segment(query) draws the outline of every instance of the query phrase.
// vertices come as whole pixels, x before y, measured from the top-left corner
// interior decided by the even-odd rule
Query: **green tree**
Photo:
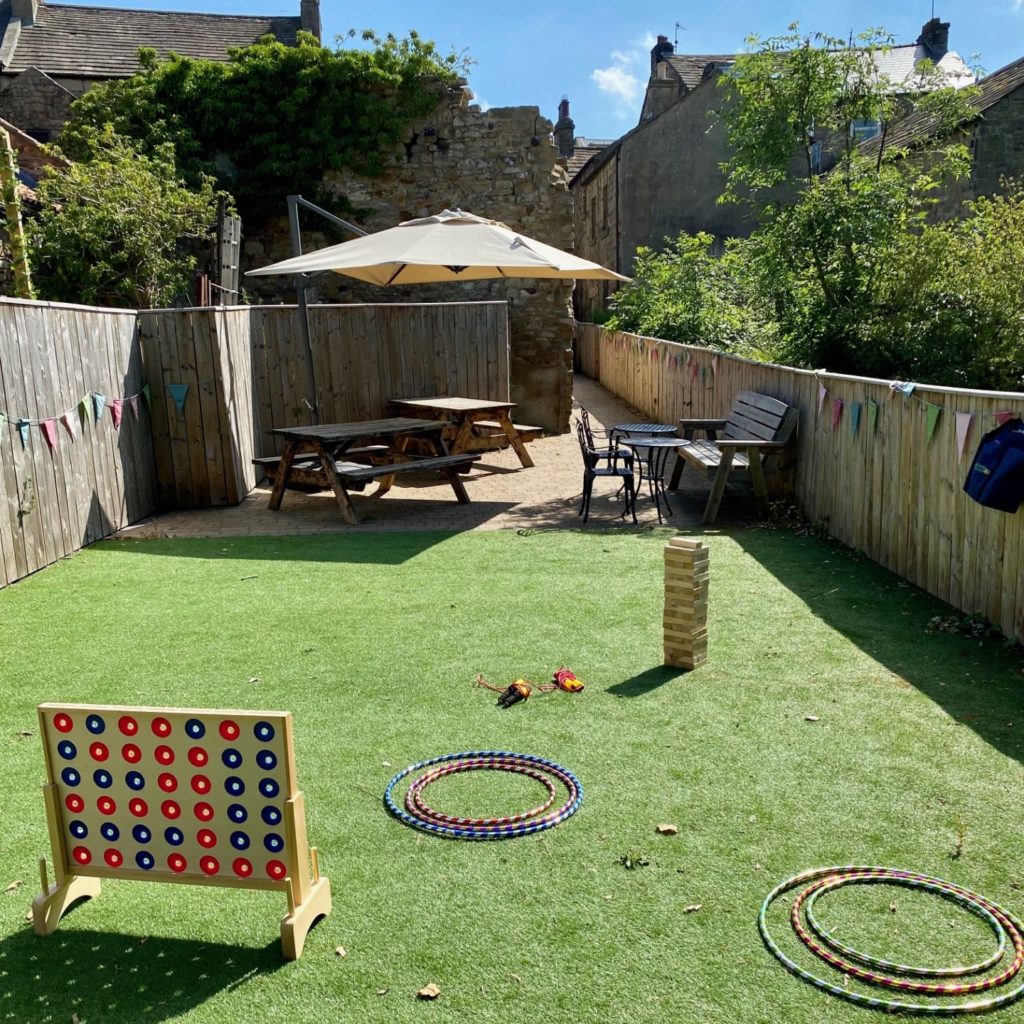
[[[90,304],[150,308],[172,304],[176,296],[190,287],[195,260],[182,243],[207,237],[216,217],[217,195],[209,178],[201,179],[195,189],[186,188],[179,178],[170,144],[161,143],[145,156],[108,127],[89,136],[91,159],[49,171],[40,182],[41,214],[32,222],[33,266],[42,298]]]
[[[194,186],[206,175],[213,175],[234,194],[243,217],[282,211],[283,197],[294,192],[318,196],[324,171],[346,167],[368,175],[379,174],[386,154],[398,144],[408,123],[431,112],[438,103],[437,83],[455,85],[469,60],[452,52],[443,56],[432,43],[413,33],[403,39],[364,33],[369,49],[324,47],[312,35],[300,33],[297,46],[287,46],[268,36],[253,46],[232,50],[227,63],[174,56],[159,62],[154,51],[140,51],[141,71],[131,79],[108,83],[88,91],[72,105],[72,118],[61,135],[61,146],[73,160],[89,156],[96,130],[110,123],[118,133],[136,140],[143,153],[170,142],[181,174]]]

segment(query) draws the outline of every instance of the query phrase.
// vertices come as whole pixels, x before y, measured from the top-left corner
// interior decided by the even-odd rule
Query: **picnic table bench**
[[[743,391],[738,393],[728,417],[724,420],[687,418],[678,420],[683,437],[676,449],[677,456],[669,485],[670,490],[677,490],[684,467],[690,465],[706,474],[714,472],[714,478],[702,521],[708,525],[715,521],[730,472],[734,467],[748,470],[759,509],[765,515],[768,511],[768,497],[762,458],[764,453],[784,448],[792,438],[798,420],[797,409],[777,399],[754,392]],[[694,436],[697,431],[705,432],[705,438],[699,439]]]
[[[276,462],[270,457],[255,460],[274,481],[269,504],[271,510],[279,509],[286,488],[299,484],[302,489],[332,489],[344,518],[352,524],[359,523],[348,490],[362,491],[368,482],[378,479],[379,485],[372,497],[381,497],[391,489],[396,476],[414,472],[435,471],[448,480],[459,503],[469,503],[470,499],[458,474],[480,458],[474,453],[451,454],[442,436],[447,423],[411,418],[396,417],[382,420],[273,429],[272,433],[286,440],[284,451]],[[405,450],[410,437],[424,436],[435,453],[422,457],[411,455]],[[385,441],[390,444],[372,443],[361,448],[352,448],[356,441]],[[357,452],[360,461],[347,457]]]

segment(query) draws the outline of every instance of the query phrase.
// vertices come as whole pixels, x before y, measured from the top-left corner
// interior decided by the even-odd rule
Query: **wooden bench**
[[[296,457],[292,464],[287,485],[289,489],[307,493],[311,493],[330,488],[330,484],[326,482],[318,456],[314,454],[305,454]],[[390,451],[388,445],[368,445],[349,449],[345,452],[346,460],[354,463],[375,465],[387,459]],[[280,459],[279,455],[253,458],[252,462],[271,483],[275,482]]]
[[[762,459],[764,453],[784,448],[792,439],[798,420],[797,409],[781,401],[758,393],[743,391],[738,394],[727,420],[681,419],[679,425],[683,438],[676,450],[677,456],[669,485],[670,490],[677,489],[684,466],[690,465],[706,474],[714,471],[714,479],[702,521],[708,525],[715,521],[730,471],[735,467],[749,471],[759,510],[766,515],[768,511],[768,498]],[[698,429],[707,435],[703,440],[693,436]]]
[[[496,420],[478,420],[473,423],[473,432],[475,436],[493,440],[496,447],[506,447],[509,443],[501,423]],[[513,424],[514,428],[523,442],[530,442],[538,439],[544,432],[542,427],[519,424]]]

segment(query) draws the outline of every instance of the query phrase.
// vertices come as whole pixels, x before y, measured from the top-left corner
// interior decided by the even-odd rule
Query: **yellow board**
[[[281,922],[284,955],[292,960],[300,955],[307,930],[331,909],[329,880],[319,876],[316,851],[307,848],[303,796],[297,789],[291,713],[277,712],[44,704],[37,707],[48,773],[44,792],[56,882],[48,886],[44,860],[41,864],[43,892],[33,903],[35,932],[51,934],[67,906],[83,896],[98,896],[101,877],[279,890],[287,893],[289,912]]]

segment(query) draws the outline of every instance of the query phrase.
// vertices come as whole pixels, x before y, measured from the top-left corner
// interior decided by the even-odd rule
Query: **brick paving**
[[[612,525],[635,530],[630,520],[619,518],[623,507],[613,480],[596,480],[587,526],[577,516],[582,490],[582,464],[575,429],[568,434],[541,438],[527,445],[535,466],[524,470],[512,449],[486,453],[464,480],[472,503],[458,505],[448,482],[433,477],[416,480],[400,476],[387,496],[377,501],[367,494],[353,493],[352,499],[361,523],[354,525],[344,522],[331,491],[310,495],[287,490],[279,512],[269,511],[269,487],[257,487],[239,506],[174,512],[141,521],[117,533],[117,538],[161,538],[290,535],[336,532],[389,532],[411,530],[542,529],[561,528],[606,529]],[[646,418],[588,378],[576,377],[573,407],[586,406],[595,424],[607,426]],[[676,528],[699,527],[710,483],[690,471],[683,475],[683,486],[671,496],[673,514],[665,523]],[[642,526],[658,525],[657,514],[644,486],[637,502],[637,519]],[[746,500],[736,512],[750,512]]]

